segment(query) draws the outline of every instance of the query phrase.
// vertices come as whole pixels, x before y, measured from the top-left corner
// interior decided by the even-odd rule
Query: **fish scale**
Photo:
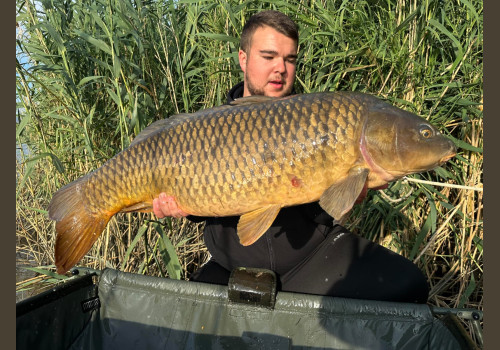
[[[188,211],[200,215],[224,215],[216,208],[206,208],[202,211],[197,211],[182,200],[186,195],[183,191],[186,187],[192,189],[188,193],[189,202],[193,202],[195,207],[207,206],[206,196],[215,192],[213,187],[217,186],[220,193],[227,193],[227,188],[231,187],[235,194],[221,198],[227,205],[243,191],[249,192],[250,201],[255,200],[251,194],[259,192],[255,181],[251,181],[250,175],[238,167],[239,163],[246,165],[246,170],[250,166],[255,176],[263,180],[282,171],[301,174],[297,160],[306,158],[313,150],[307,148],[306,142],[310,137],[299,125],[299,114],[292,112],[306,108],[302,101],[298,101],[288,113],[292,115],[279,114],[287,109],[280,105],[266,116],[268,130],[271,125],[270,141],[262,138],[263,123],[250,123],[261,113],[254,105],[242,113],[239,120],[234,116],[239,116],[236,106],[233,114],[228,111],[219,120],[219,126],[230,131],[225,138],[223,132],[218,133],[208,126],[207,116],[199,116],[206,119],[196,121],[191,132],[184,142],[178,137],[178,133],[164,132],[157,135],[158,140],[147,147],[139,145],[119,157],[115,172],[119,174],[119,169],[134,169],[130,164],[139,159],[146,164],[138,174],[128,173],[116,177],[138,181],[130,184],[123,180],[108,184],[108,187],[117,187],[122,196],[131,197],[138,194],[131,190],[146,188],[150,180],[151,173],[156,179],[170,179],[180,177],[183,168],[188,170],[182,174],[190,180],[175,189],[171,187],[173,183],[157,181],[155,188],[149,187],[149,197],[153,198],[159,191],[175,194],[180,206]],[[191,162],[185,162],[184,167],[159,167],[155,169],[146,160],[150,158],[165,159],[165,164],[174,163],[169,149],[157,145],[168,145],[195,154],[199,157],[191,157]],[[217,168],[222,169],[224,185],[220,186],[210,181],[213,170],[209,161],[210,157],[205,150],[209,149],[208,142],[215,142],[223,146],[216,149],[217,158],[219,159]],[[272,157],[254,157],[251,164],[241,154],[258,154],[259,150],[264,148],[266,141],[270,142],[273,148],[267,151]],[[113,179],[104,171],[103,176],[95,181],[98,183]],[[103,188],[96,187],[91,197],[96,198]],[[235,125],[236,121],[240,122],[237,128],[228,128],[227,125]],[[282,164],[276,161],[281,150]],[[267,158],[274,159],[273,164],[266,164]],[[287,142],[292,137],[292,147],[288,147]],[[293,164],[285,161],[294,158]],[[208,127],[203,133],[201,127]],[[121,159],[129,159],[129,164]],[[260,184],[264,184],[270,181],[261,181]],[[144,192],[143,197],[148,195]]]
[[[136,137],[130,146],[93,172],[67,185],[55,193],[49,206],[49,217],[56,221],[56,263],[59,273],[65,272],[83,257],[98,237],[111,217],[118,212],[151,211],[153,199],[163,192],[174,197],[179,208],[192,215],[205,216],[218,216],[241,215],[237,229],[242,245],[252,244],[267,230],[282,207],[317,201],[329,214],[338,219],[348,211],[364,188],[379,186],[409,173],[430,169],[440,164],[454,154],[455,147],[423,119],[365,94],[340,92],[297,95],[277,99],[263,96],[253,96],[237,100],[234,106],[222,106],[190,114],[183,114],[153,123]],[[416,140],[422,125],[430,129],[435,137],[431,140]],[[402,147],[396,149],[391,140],[398,138]],[[396,129],[400,136],[389,134]],[[402,159],[406,160],[405,164],[395,162]],[[416,145],[403,143],[417,141]]]

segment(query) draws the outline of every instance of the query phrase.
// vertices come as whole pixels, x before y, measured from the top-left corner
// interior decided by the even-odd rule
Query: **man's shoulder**
[[[235,100],[235,99],[243,97],[244,89],[244,82],[242,81],[231,88],[227,95],[227,100],[226,104],[229,104]]]

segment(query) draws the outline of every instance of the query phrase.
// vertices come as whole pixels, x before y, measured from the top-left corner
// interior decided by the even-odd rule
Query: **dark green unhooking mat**
[[[107,269],[102,272],[97,286],[92,283],[91,276],[85,276],[65,287],[65,292],[51,292],[36,299],[23,301],[17,305],[17,349],[233,349],[431,349],[452,350],[464,348],[464,342],[447,328],[444,323],[433,315],[429,306],[421,305],[336,298],[281,292],[276,293],[274,309],[229,301],[228,296],[228,287],[132,274]]]

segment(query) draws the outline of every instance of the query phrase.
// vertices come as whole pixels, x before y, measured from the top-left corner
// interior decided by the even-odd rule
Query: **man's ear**
[[[246,52],[240,49],[238,54],[239,58],[239,61],[240,67],[244,74],[246,72],[247,54]]]

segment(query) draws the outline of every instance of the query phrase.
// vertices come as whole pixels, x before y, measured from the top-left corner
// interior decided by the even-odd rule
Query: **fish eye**
[[[429,138],[433,136],[433,131],[430,127],[426,125],[422,125],[420,129],[420,133],[422,137],[427,138]]]

